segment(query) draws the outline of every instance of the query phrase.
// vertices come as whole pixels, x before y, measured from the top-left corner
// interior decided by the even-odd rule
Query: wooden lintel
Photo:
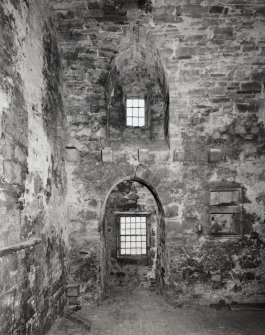
[[[31,247],[40,243],[41,243],[41,238],[31,238],[33,239],[26,240],[14,245],[9,246],[2,248],[0,248],[0,257],[13,253],[15,253],[21,250]]]
[[[242,211],[242,210],[241,206],[224,206],[212,205],[211,207],[210,205],[209,213],[212,214],[228,214],[241,213]]]
[[[210,188],[209,191],[212,192],[218,192],[216,193],[221,192],[241,192],[242,190],[242,188],[227,188],[223,187],[225,188]]]
[[[151,213],[152,212],[136,211],[127,211],[121,212],[123,211],[118,211],[113,213],[116,215],[129,215],[133,216],[142,215],[150,215]]]

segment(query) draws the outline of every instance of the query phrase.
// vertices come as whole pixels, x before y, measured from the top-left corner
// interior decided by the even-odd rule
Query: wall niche
[[[146,147],[163,146],[168,143],[168,106],[169,108],[168,88],[163,67],[161,63],[157,52],[154,52],[152,48],[136,42],[133,42],[124,49],[120,51],[112,61],[106,84],[106,91],[108,103],[107,126],[107,134],[108,144],[112,147],[124,145],[136,146],[140,146],[144,143]],[[143,126],[128,126],[126,120],[128,99],[144,99],[145,117],[145,121]]]

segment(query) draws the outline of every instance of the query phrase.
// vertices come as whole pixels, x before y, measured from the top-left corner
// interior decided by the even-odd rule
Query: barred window
[[[126,104],[126,124],[127,126],[138,127],[144,127],[145,125],[145,100],[143,99],[138,99],[134,98],[132,99],[127,99]]]
[[[140,216],[134,215],[136,216],[120,216],[120,237],[119,252],[121,256],[130,255],[147,255],[147,221],[146,216]]]

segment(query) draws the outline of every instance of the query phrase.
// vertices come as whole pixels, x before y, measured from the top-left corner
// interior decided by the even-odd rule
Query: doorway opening
[[[121,181],[112,187],[104,204],[104,212],[102,226],[102,262],[101,267],[102,285],[103,297],[110,290],[114,290],[117,286],[126,288],[143,287],[164,287],[166,270],[165,263],[165,231],[164,214],[162,206],[157,194],[153,188],[144,181],[138,178],[134,178]]]

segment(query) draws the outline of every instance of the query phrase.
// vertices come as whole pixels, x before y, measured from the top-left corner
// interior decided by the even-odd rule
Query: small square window
[[[127,126],[138,127],[144,127],[145,125],[145,100],[143,99],[127,99],[126,104],[126,124]]]

